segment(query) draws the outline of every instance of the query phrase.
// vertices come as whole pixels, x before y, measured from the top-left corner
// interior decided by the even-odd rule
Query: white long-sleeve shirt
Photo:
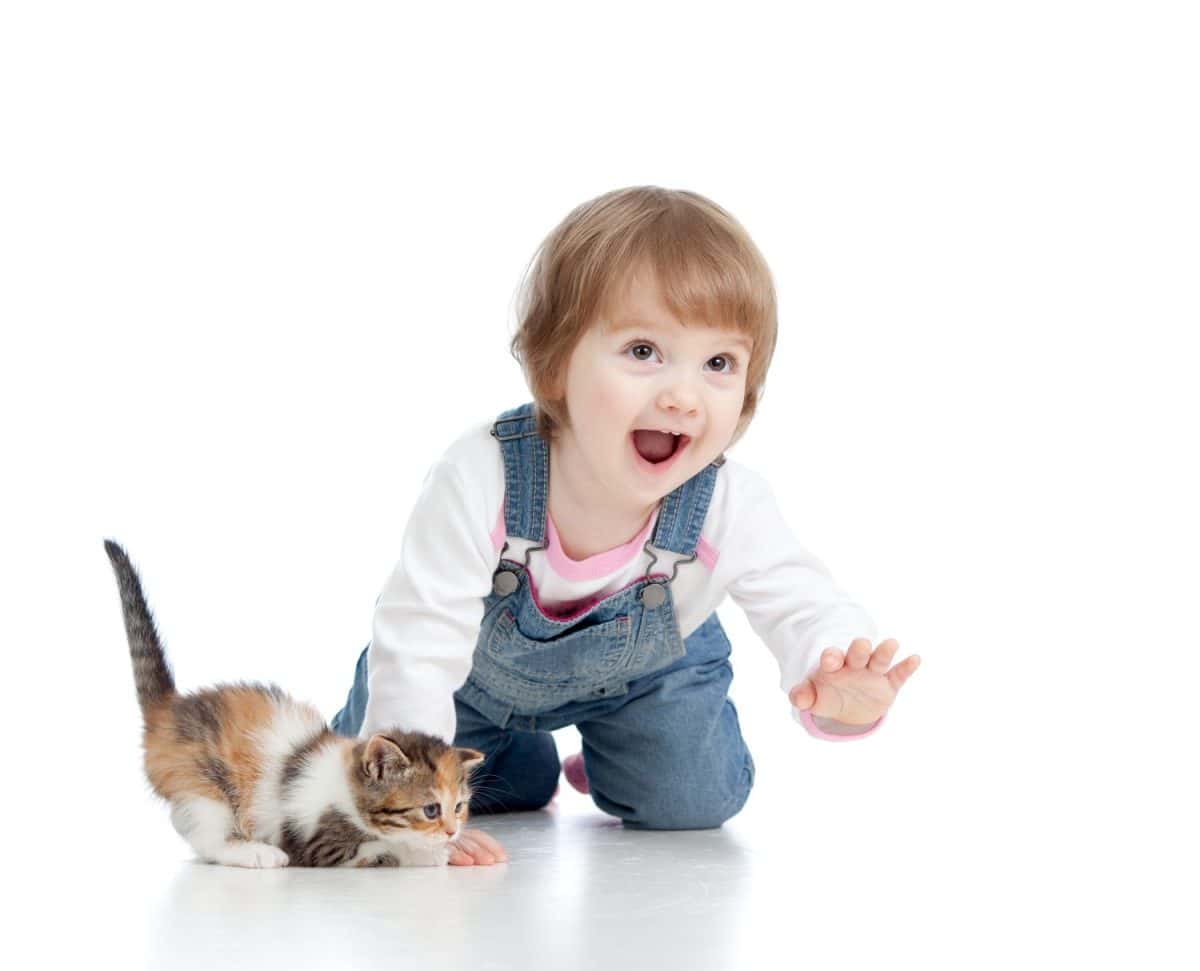
[[[504,470],[502,454],[488,421],[468,428],[429,470],[405,531],[399,559],[377,602],[368,657],[368,697],[361,737],[392,726],[435,734],[452,743],[456,725],[453,695],[468,676],[484,610],[503,544],[510,543],[504,557],[521,562],[531,541],[506,537],[504,514]],[[681,565],[671,585],[681,636],[688,637],[730,594],[777,661],[784,693],[802,682],[816,667],[825,647],[847,648],[854,638],[876,636],[870,616],[836,587],[824,565],[798,544],[764,478],[729,458],[718,472],[694,561]],[[636,537],[618,547],[578,561],[566,557],[547,510],[547,549],[533,554],[528,563],[543,608],[555,610],[615,592],[643,576],[651,559],[642,549],[658,518],[655,511]],[[880,722],[857,730],[792,709],[794,719],[815,736],[832,740],[858,739],[874,731]],[[677,555],[656,549],[655,571],[668,573]]]

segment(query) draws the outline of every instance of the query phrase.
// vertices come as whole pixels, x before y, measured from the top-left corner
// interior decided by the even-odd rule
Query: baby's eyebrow
[[[607,334],[614,335],[629,331],[642,331],[653,332],[662,330],[661,326],[651,322],[639,319],[629,318],[614,322],[608,322],[605,329]],[[729,330],[722,331],[721,341],[733,345],[739,345],[748,353],[752,350],[753,344],[750,338],[739,332]]]

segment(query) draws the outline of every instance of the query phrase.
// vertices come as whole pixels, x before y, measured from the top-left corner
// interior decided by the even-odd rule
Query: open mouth
[[[632,432],[630,437],[634,454],[640,466],[645,470],[655,474],[660,474],[670,468],[692,439],[685,435],[649,429],[637,429]]]

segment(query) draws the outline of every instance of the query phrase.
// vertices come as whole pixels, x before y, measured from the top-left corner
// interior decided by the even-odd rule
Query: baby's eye
[[[428,819],[436,819],[440,814],[441,808],[439,804],[431,804],[423,807],[424,816]]]
[[[653,345],[644,342],[633,344],[627,349],[627,353],[632,353],[635,360],[642,361],[647,361],[653,358],[655,351]]]
[[[708,364],[717,366],[713,369],[719,373],[733,373],[736,366],[736,359],[728,355],[718,355],[709,359]]]

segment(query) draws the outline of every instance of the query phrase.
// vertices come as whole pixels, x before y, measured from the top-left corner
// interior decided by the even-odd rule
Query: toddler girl
[[[405,532],[399,561],[376,604],[371,642],[361,655],[346,706],[333,720],[335,730],[354,737],[397,725],[486,753],[470,809],[477,813],[540,809],[555,793],[559,774],[630,828],[681,829],[718,827],[744,806],[755,770],[729,697],[730,646],[714,610],[729,593],[776,658],[795,719],[818,739],[845,740],[870,735],[919,661],[915,655],[888,670],[898,645],[887,639],[871,650],[872,620],[834,585],[824,566],[796,542],[763,478],[723,454],[744,433],[756,409],[776,340],[776,301],[769,268],[742,226],[722,208],[693,192],[637,187],[609,192],[574,209],[541,245],[525,283],[512,350],[522,365],[534,400],[465,431],[429,472]],[[490,862],[505,856],[494,838],[468,830],[451,863]],[[583,751],[560,764],[552,732],[570,724],[579,728]]]

